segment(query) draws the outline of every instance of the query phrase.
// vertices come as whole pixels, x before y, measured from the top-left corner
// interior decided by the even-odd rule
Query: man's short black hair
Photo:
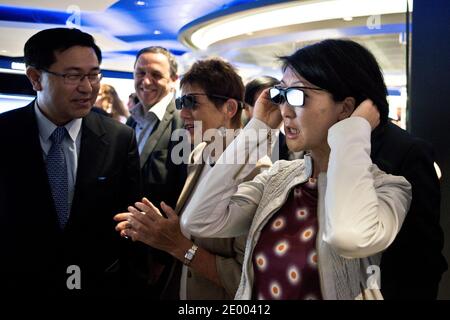
[[[146,47],[140,50],[136,55],[134,66],[136,66],[137,61],[141,55],[146,53],[163,54],[168,60],[170,68],[170,77],[173,78],[177,78],[178,66],[175,56],[168,50],[166,48],[159,46],[149,46],[151,47]]]
[[[62,28],[54,28],[43,30],[35,34],[25,43],[24,50],[24,57],[26,66],[32,66],[38,69],[47,69],[56,61],[55,52],[62,52],[74,46],[90,47],[93,48],[97,57],[99,64],[101,63],[102,57],[100,48],[96,45],[93,37],[89,34],[76,29]]]

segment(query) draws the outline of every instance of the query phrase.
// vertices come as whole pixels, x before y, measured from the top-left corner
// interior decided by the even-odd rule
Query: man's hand
[[[153,247],[167,252],[177,257],[180,254],[184,254],[185,250],[191,246],[191,241],[182,235],[179,223],[179,218],[171,207],[162,202],[161,206],[168,218],[163,217],[158,209],[147,199],[143,197],[142,202],[136,202],[134,207],[132,206],[128,207],[129,212],[119,214],[114,217],[114,221],[120,221],[115,229],[120,232],[121,236],[129,237],[134,241],[139,241]]]

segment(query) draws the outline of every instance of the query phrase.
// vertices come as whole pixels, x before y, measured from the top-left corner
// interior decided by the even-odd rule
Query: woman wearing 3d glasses
[[[204,299],[233,299],[240,281],[246,236],[214,239],[210,238],[192,237],[180,228],[179,219],[190,206],[190,200],[196,189],[204,183],[204,178],[214,167],[214,163],[226,146],[235,137],[231,134],[230,141],[225,141],[220,134],[213,136],[207,133],[219,133],[219,128],[223,128],[236,131],[241,128],[241,116],[244,94],[243,82],[232,65],[220,59],[214,58],[195,62],[180,81],[183,96],[176,99],[176,108],[180,110],[180,115],[184,122],[184,126],[193,143],[197,134],[203,138],[189,156],[187,179],[174,210],[165,204],[160,205],[168,218],[163,218],[157,208],[146,199],[135,204],[137,208],[129,207],[129,212],[116,215],[115,219],[119,222],[116,229],[124,236],[129,236],[135,241],[140,241],[150,246],[167,252],[175,257],[162,273],[168,275],[168,279],[159,279],[164,283],[161,299]],[[258,162],[251,172],[243,180],[250,180],[265,169],[270,168],[271,162],[268,157]],[[142,215],[139,210],[147,214]]]
[[[248,233],[241,280],[236,299],[382,299],[379,287],[381,252],[391,244],[399,231],[409,207],[411,198],[410,184],[402,177],[385,174],[372,163],[370,155],[372,129],[387,121],[388,111],[386,89],[380,69],[373,55],[355,42],[342,40],[326,40],[299,50],[290,56],[282,57],[283,77],[280,85],[263,92],[255,106],[254,117],[227,149],[193,195],[189,210],[185,210],[181,220],[181,227],[194,236],[209,237],[228,237]],[[233,164],[222,160],[244,152],[254,153],[267,135],[258,135],[258,139],[250,139],[251,131],[276,128],[280,120],[279,109],[284,123],[288,148],[292,151],[308,150],[304,160],[278,161],[267,171],[255,177],[252,181],[241,183],[241,177],[254,167],[253,163]]]

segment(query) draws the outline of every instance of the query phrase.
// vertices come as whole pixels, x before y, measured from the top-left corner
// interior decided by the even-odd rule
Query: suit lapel
[[[94,115],[91,111],[83,120],[82,127],[82,133],[76,178],[76,183],[74,196],[72,206],[70,220],[73,214],[76,214],[77,210],[80,205],[81,187],[90,181],[96,181],[102,171],[109,144],[105,139],[105,130],[98,116]]]
[[[30,164],[26,170],[30,170],[29,177],[34,177],[32,184],[33,188],[32,192],[39,193],[42,201],[42,207],[37,206],[40,213],[48,213],[48,219],[54,223],[54,230],[58,229],[57,224],[56,212],[54,206],[45,163],[43,157],[43,153],[39,138],[39,131],[34,108],[35,100],[26,107],[26,111],[22,120],[22,133],[20,133],[21,138],[17,144],[22,146],[22,150],[26,151],[26,155],[21,155],[26,159],[30,159]]]
[[[187,169],[188,171],[188,175],[185,183],[176,205],[175,211],[178,216],[184,207],[187,200],[197,182],[204,167],[203,154],[206,145],[206,143],[196,155],[193,154],[191,158]]]
[[[140,167],[142,168],[146,163],[148,158],[153,151],[166,129],[170,124],[173,117],[175,110],[175,106],[173,98],[167,108],[163,118],[154,132],[148,138],[140,156]]]
[[[30,148],[28,149],[32,155],[33,159],[35,158],[37,160],[33,160],[33,165],[38,171],[40,177],[46,179],[39,179],[39,181],[48,181],[47,172],[43,156],[43,153],[39,138],[39,131],[36,116],[34,110],[34,106],[35,100],[29,105],[27,106],[26,115],[23,119],[22,126],[24,142],[27,144],[22,145]],[[50,194],[50,188],[48,183],[45,183],[48,187],[49,196]],[[27,146],[30,143],[31,141],[31,144]]]

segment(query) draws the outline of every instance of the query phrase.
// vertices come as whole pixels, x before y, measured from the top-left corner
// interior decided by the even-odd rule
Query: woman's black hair
[[[255,100],[255,94],[261,90],[261,89],[265,89],[273,86],[279,84],[279,80],[273,77],[269,76],[262,76],[254,79],[249,82],[245,85],[245,89],[244,102],[248,105],[253,107],[256,101]]]
[[[385,123],[388,119],[389,108],[387,100],[387,90],[381,70],[374,56],[365,48],[356,42],[349,40],[328,39],[297,50],[293,55],[279,57],[283,64],[283,72],[289,67],[309,82],[331,93],[335,101],[342,101],[347,97],[353,97],[356,103],[355,107],[359,105],[362,101],[368,98],[372,100],[377,107],[380,113],[380,123]]]

